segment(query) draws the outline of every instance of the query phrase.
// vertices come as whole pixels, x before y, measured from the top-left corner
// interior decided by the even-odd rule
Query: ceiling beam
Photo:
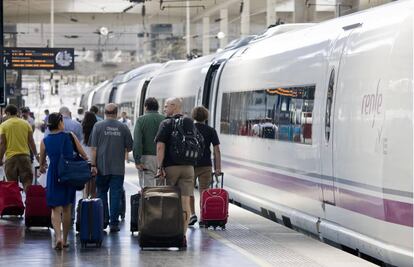
[[[106,25],[133,25],[142,24],[142,18],[141,14],[131,13],[126,13],[122,14],[116,13],[108,13],[104,14],[100,13],[79,13],[75,14],[63,13],[55,13],[55,24],[70,24],[74,25],[81,24]],[[30,19],[26,16],[5,16],[4,22],[9,24],[28,23],[38,23],[49,24],[50,20],[49,17],[40,14],[38,15],[31,15]],[[182,16],[166,16],[156,15],[146,17],[145,23],[148,25],[154,23],[160,24],[161,23],[169,23],[173,24],[182,22]],[[70,19],[74,18],[77,22]]]
[[[205,11],[198,15],[192,18],[191,20],[193,23],[199,21],[200,19],[201,21],[203,17],[208,17],[214,14],[218,14],[221,9],[227,8],[233,4],[242,2],[240,1],[242,0],[229,0],[217,5],[213,5],[212,7],[206,9]]]

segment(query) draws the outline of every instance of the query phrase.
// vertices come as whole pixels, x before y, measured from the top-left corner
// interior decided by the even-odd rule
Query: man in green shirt
[[[156,147],[156,143],[154,141],[156,135],[160,124],[165,118],[164,116],[158,113],[159,106],[158,102],[155,98],[151,97],[146,99],[144,103],[145,115],[139,117],[136,122],[134,132],[134,138],[133,153],[136,166],[139,172],[139,182],[141,187],[148,186],[154,186],[155,176],[157,172]]]

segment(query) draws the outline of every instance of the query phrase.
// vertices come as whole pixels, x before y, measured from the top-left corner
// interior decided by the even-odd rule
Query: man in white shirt
[[[124,124],[129,128],[127,129],[131,129],[132,125],[130,118],[129,120],[127,114],[125,111],[121,113],[121,117],[118,121],[122,122]]]

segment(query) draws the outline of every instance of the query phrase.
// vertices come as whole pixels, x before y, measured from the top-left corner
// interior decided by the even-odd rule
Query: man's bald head
[[[164,107],[164,111],[167,116],[171,116],[177,114],[181,114],[182,110],[182,100],[179,98],[170,98],[166,100]]]
[[[113,103],[110,103],[105,106],[105,113],[106,117],[115,118],[117,117],[118,110],[118,106],[117,105]]]
[[[59,109],[59,113],[63,115],[65,117],[70,117],[71,115],[71,113],[68,107],[64,106]]]

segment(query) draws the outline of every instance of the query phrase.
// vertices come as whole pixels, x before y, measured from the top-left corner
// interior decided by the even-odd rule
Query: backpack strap
[[[185,139],[185,135],[186,137],[183,127],[183,117],[179,117],[181,118],[174,118],[173,121],[174,119],[174,124],[173,131],[175,130],[179,132],[180,132],[181,136],[182,134]]]

